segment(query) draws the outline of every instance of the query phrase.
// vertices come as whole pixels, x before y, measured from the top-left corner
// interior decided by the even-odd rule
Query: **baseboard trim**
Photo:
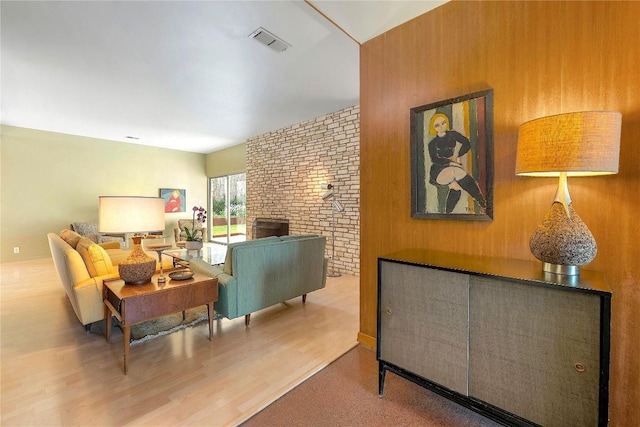
[[[362,333],[363,332],[358,332],[358,337],[357,339],[359,343],[363,345],[372,349],[376,349],[377,343],[377,342],[376,338],[370,336]]]

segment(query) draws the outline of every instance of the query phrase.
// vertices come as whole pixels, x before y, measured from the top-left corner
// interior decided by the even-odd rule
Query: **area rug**
[[[185,319],[183,320],[182,312],[180,312],[138,324],[131,327],[131,337],[130,344],[134,345],[190,327],[194,326],[208,319],[207,306],[199,306],[185,311]]]

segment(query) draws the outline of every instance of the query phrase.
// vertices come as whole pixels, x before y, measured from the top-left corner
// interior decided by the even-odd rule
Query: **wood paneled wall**
[[[518,125],[533,118],[564,112],[591,110],[618,110],[623,118],[619,175],[570,179],[569,185],[575,208],[599,242],[597,258],[586,268],[604,272],[613,291],[611,371],[611,426],[631,426],[640,419],[640,230],[637,217],[640,207],[640,2],[599,1],[595,2],[468,2],[455,0],[361,45],[361,342],[376,342],[377,256],[397,250],[414,247],[443,250],[460,253],[533,260],[528,247],[528,239],[549,208],[557,185],[557,179],[516,177],[514,173]],[[488,222],[411,219],[410,180],[409,109],[488,88],[494,89],[494,221]]]

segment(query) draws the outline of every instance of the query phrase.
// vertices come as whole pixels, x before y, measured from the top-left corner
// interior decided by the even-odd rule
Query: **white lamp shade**
[[[614,174],[618,172],[621,126],[621,113],[608,111],[588,111],[562,114],[539,118],[522,124],[519,128],[516,164],[516,174],[527,176],[558,176],[562,172],[566,172],[568,176],[580,176]]]
[[[344,206],[337,200],[334,199],[331,203],[333,208],[336,213],[343,213],[345,210]]]
[[[333,190],[330,190],[321,195],[322,200],[326,200],[334,195],[334,194]]]
[[[165,225],[164,199],[157,197],[115,196],[99,196],[99,231],[105,233],[138,233],[156,231],[164,231]]]

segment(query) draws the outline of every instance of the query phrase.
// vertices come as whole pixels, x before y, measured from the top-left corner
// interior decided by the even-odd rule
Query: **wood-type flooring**
[[[238,425],[326,366],[356,345],[359,325],[359,278],[347,275],[328,279],[326,288],[309,294],[305,305],[297,298],[252,314],[250,327],[245,327],[244,318],[215,320],[213,340],[209,342],[207,322],[132,347],[128,376],[122,373],[123,355],[122,334],[114,328],[110,343],[105,342],[103,323],[97,323],[88,334],[78,321],[57,276],[51,259],[0,264],[1,426],[229,426]]]

